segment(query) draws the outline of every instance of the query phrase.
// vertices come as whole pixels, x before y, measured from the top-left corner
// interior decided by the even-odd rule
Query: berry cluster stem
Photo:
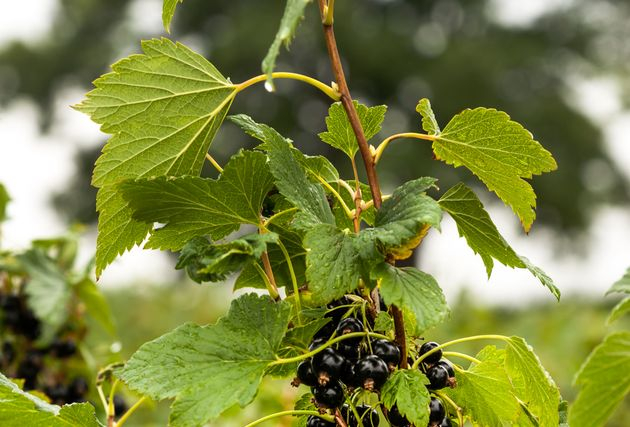
[[[333,417],[328,415],[323,415],[316,411],[310,410],[288,410],[286,411],[278,412],[261,418],[250,423],[244,427],[253,427],[269,420],[280,417],[285,416],[310,415],[316,416],[325,420],[329,422],[333,422]]]
[[[380,209],[382,202],[382,197],[376,169],[375,159],[368,144],[357,112],[354,106],[341,61],[334,32],[331,0],[318,0],[322,21],[324,36],[333,72],[340,95],[340,100],[349,119],[352,128],[357,140],[358,145],[365,167],[367,177],[375,209]],[[392,314],[394,318],[396,343],[401,347],[402,360],[400,365],[406,369],[407,347],[402,311],[392,304]]]

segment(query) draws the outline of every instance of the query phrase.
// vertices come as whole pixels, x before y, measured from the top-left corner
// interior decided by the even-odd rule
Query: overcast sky
[[[0,181],[6,185],[13,199],[9,209],[10,218],[3,227],[3,248],[24,248],[31,239],[63,233],[66,227],[47,203],[51,193],[64,187],[74,172],[73,157],[78,148],[73,142],[80,140],[88,144],[100,144],[98,127],[81,114],[71,110],[68,106],[79,101],[83,95],[78,89],[69,88],[56,100],[55,121],[51,134],[41,136],[37,127],[37,108],[29,101],[19,100],[0,111]],[[630,264],[630,216],[627,209],[603,207],[589,231],[589,247],[586,257],[572,253],[553,254],[550,240],[558,237],[535,225],[531,233],[525,237],[513,214],[503,204],[497,203],[488,207],[500,230],[519,254],[526,256],[552,276],[564,294],[579,293],[601,296],[614,280],[619,278]],[[451,301],[462,286],[470,287],[474,296],[482,300],[499,304],[510,304],[536,299],[552,300],[550,295],[527,271],[516,271],[497,265],[490,281],[486,280],[483,263],[458,236],[454,223],[446,216],[441,234],[432,229],[423,246],[421,268],[434,275]],[[630,112],[622,111],[616,82],[608,79],[590,80],[576,80],[574,93],[566,94],[598,124],[606,128],[607,148],[626,173],[630,173]],[[56,0],[22,0],[5,2],[0,18],[0,45],[15,38],[34,43],[46,34],[56,7]],[[102,286],[114,286],[122,283],[163,282],[174,278],[172,263],[161,253],[136,249],[116,261],[104,274],[101,280]],[[571,0],[495,0],[491,14],[506,25],[526,26],[551,7],[565,7]],[[129,13],[142,30],[160,34],[161,0],[138,0]],[[82,259],[87,260],[95,249],[95,235],[93,231],[85,237],[82,247]]]

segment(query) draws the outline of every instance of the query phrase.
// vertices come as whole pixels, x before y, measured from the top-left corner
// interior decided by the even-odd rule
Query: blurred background
[[[386,193],[407,179],[428,175],[438,177],[442,192],[462,179],[474,187],[513,249],[547,271],[564,294],[560,304],[528,273],[497,266],[489,281],[481,261],[458,236],[454,223],[446,216],[441,234],[432,230],[414,259],[420,268],[437,277],[453,309],[452,320],[431,334],[437,340],[487,332],[522,335],[533,345],[569,400],[576,394],[570,383],[582,360],[607,332],[605,317],[616,298],[602,295],[630,264],[630,2],[623,0],[342,0],[336,6],[336,33],[351,91],[362,103],[389,105],[383,130],[372,143],[392,133],[418,130],[421,124],[414,107],[421,97],[430,97],[441,126],[463,108],[481,106],[503,109],[524,126],[555,156],[560,169],[531,181],[538,196],[537,221],[527,236],[510,210],[480,186],[471,174],[432,160],[430,146],[414,139],[394,143],[378,168]],[[93,165],[106,139],[88,118],[70,109],[91,87],[90,82],[109,69],[110,63],[139,50],[139,39],[165,36],[161,21],[162,0],[23,0],[5,4],[0,19],[0,179],[12,197],[2,232],[2,249],[24,249],[32,239],[62,234],[70,225],[80,223],[88,226],[80,241],[79,259],[87,263],[95,247],[95,189],[89,185]],[[185,321],[209,322],[224,313],[231,296],[231,284],[198,286],[175,272],[173,255],[134,248],[106,270],[99,283],[110,302],[118,324],[135,326],[119,328],[119,357],[126,358],[142,343],[166,332]],[[170,36],[205,56],[236,83],[260,73],[260,63],[276,31],[285,3],[248,0],[186,0],[177,10]],[[258,85],[237,98],[231,111],[245,113],[290,137],[305,153],[329,155],[345,177],[352,175],[349,163],[315,136],[323,130],[329,101],[316,91],[292,81],[279,81],[273,95]],[[282,51],[277,70],[306,73],[328,83],[332,79],[316,7],[312,4],[289,51]],[[215,425],[237,426],[280,408],[291,407],[294,394],[269,381],[270,393],[261,392],[256,404],[244,411],[235,410]],[[252,141],[227,121],[210,149],[221,163],[241,147],[252,147]],[[128,425],[164,425],[166,405],[140,412]],[[626,403],[610,426],[623,426],[630,417],[630,406]],[[111,350],[111,340],[95,333],[92,341]]]

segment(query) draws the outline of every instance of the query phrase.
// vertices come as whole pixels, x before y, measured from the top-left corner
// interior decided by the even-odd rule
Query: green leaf
[[[305,393],[296,401],[294,406],[294,410],[310,410],[317,411],[318,409],[313,402],[314,396],[310,393]],[[307,427],[307,421],[309,416],[305,415],[300,415],[302,416],[297,416],[292,425],[295,427]]]
[[[506,354],[506,369],[514,387],[515,394],[521,401],[525,402],[529,411],[536,416],[541,426],[557,426],[559,422],[558,406],[560,402],[560,393],[552,378],[545,370],[530,346],[521,337],[512,337],[507,341]]]
[[[164,0],[163,4],[162,15],[163,25],[166,31],[170,33],[170,25],[174,15],[176,7],[178,3],[183,3],[183,0]]]
[[[30,393],[22,391],[16,384],[0,373],[0,400],[1,404],[0,415],[0,425],[7,427],[41,426],[52,427],[96,427],[101,426],[96,417],[94,407],[88,403],[76,403],[63,406],[52,405]]]
[[[535,218],[536,197],[531,185],[523,178],[530,178],[534,175],[554,170],[558,167],[550,153],[534,140],[530,132],[523,128],[519,123],[512,121],[506,113],[493,109],[477,108],[472,110],[468,109],[452,118],[446,127],[436,138],[433,143],[433,149],[436,157],[455,167],[464,166],[476,175],[481,181],[513,210],[520,219],[525,230],[528,232]]]
[[[236,93],[236,87],[221,75],[216,68],[202,57],[181,44],[176,44],[167,39],[155,39],[141,43],[145,54],[131,56],[112,65],[113,72],[102,76],[94,82],[96,88],[75,108],[89,115],[96,123],[101,124],[101,130],[112,135],[96,163],[92,183],[99,188],[97,207],[99,214],[99,231],[96,260],[97,275],[120,254],[146,238],[147,226],[132,220],[123,200],[111,186],[123,180],[157,176],[199,175],[208,149]]]
[[[134,220],[131,216],[132,212],[123,198],[121,193],[112,185],[100,188],[97,193],[96,202],[97,211],[99,212],[97,241],[95,258],[96,264],[96,278],[100,277],[105,267],[126,251],[141,243],[152,228],[152,224],[148,224]]]
[[[132,218],[152,224],[158,222],[166,225],[153,231],[146,247],[151,248],[178,250],[194,237],[208,235],[217,240],[240,228],[241,224],[259,225],[260,221],[260,214],[265,196],[273,186],[272,178],[266,163],[266,156],[260,152],[240,151],[232,157],[217,180],[190,176],[174,178],[162,177],[122,182],[119,189],[133,211]]]
[[[9,201],[11,200],[9,195],[5,187],[0,182],[0,223],[6,220],[7,216],[6,215],[6,209]]]
[[[336,182],[339,178],[339,173],[332,163],[325,157],[321,156],[310,156],[302,154],[298,149],[294,149],[294,153],[298,161],[300,161],[310,175],[328,182]]]
[[[389,409],[396,405],[400,413],[406,417],[411,423],[417,426],[424,426],[429,424],[429,410],[430,396],[426,386],[428,383],[427,377],[418,370],[406,370],[400,369],[393,372],[384,385],[381,392],[381,398],[384,405]]]
[[[268,82],[273,86],[273,80],[271,75],[275,68],[276,60],[279,54],[281,45],[284,43],[285,47],[288,49],[290,43],[301,20],[303,19],[306,7],[311,0],[287,0],[283,16],[281,20],[280,25],[273,42],[270,47],[265,57],[262,62],[262,70],[267,76]]]
[[[373,246],[373,242],[346,230],[340,230],[333,226],[325,224],[321,224],[312,228],[305,236],[304,245],[307,250],[306,261],[307,265],[306,274],[309,285],[309,289],[312,293],[314,303],[327,303],[357,289],[360,277],[369,278],[365,266],[380,260],[370,246]]]
[[[85,306],[88,314],[90,316],[112,337],[116,337],[116,328],[110,306],[96,284],[88,278],[84,278],[76,283],[74,287],[79,298]]]
[[[283,345],[296,347],[307,350],[315,334],[324,326],[332,320],[329,318],[319,318],[300,326],[295,326],[288,331],[283,341]]]
[[[133,389],[154,399],[176,398],[172,406],[169,425],[176,427],[200,426],[217,417],[228,408],[238,403],[242,408],[253,400],[266,368],[275,358],[288,325],[290,306],[284,303],[275,303],[269,297],[247,294],[233,301],[228,314],[214,325],[204,326],[185,324],[155,340],[144,344],[131,358],[119,374],[120,378]]]
[[[374,322],[374,331],[389,332],[394,330],[394,322],[392,317],[385,311],[380,311],[377,316]]]
[[[607,291],[607,295],[611,293],[623,293],[630,294],[630,267],[621,279],[614,283],[611,288]]]
[[[25,289],[27,295],[28,306],[45,325],[44,336],[44,341],[49,341],[64,323],[69,315],[69,305],[72,294],[69,283],[58,265],[41,250],[32,249],[17,257],[30,277],[30,281]]]
[[[549,289],[556,298],[560,299],[560,291],[554,284],[552,279],[543,271],[531,263],[527,258],[517,255],[501,235],[481,202],[472,190],[463,183],[459,183],[446,192],[438,202],[441,208],[448,212],[457,224],[459,235],[464,237],[472,250],[481,257],[484,263],[489,278],[494,267],[493,258],[509,267],[526,268],[545,286]]]
[[[380,288],[381,296],[388,305],[394,304],[412,312],[415,317],[417,330],[421,333],[439,324],[448,318],[450,312],[441,289],[433,277],[426,273],[411,267],[398,268],[386,263],[381,263],[372,268],[372,280],[380,280]]]
[[[430,135],[438,135],[440,132],[440,128],[438,124],[431,106],[430,101],[426,98],[422,98],[419,102],[415,110],[422,116],[422,127],[425,132]]]
[[[306,230],[317,224],[334,224],[334,218],[322,187],[310,181],[303,165],[296,159],[290,140],[286,139],[271,127],[254,122],[250,117],[243,115],[230,116],[232,121],[243,129],[248,134],[264,142],[259,148],[267,150],[270,170],[275,179],[276,186],[282,195],[301,211],[296,216],[293,224],[297,229]]]
[[[175,269],[185,269],[190,278],[199,283],[207,281],[215,282],[224,280],[228,275],[241,269],[247,264],[260,258],[267,248],[267,244],[278,242],[278,235],[274,233],[260,234],[256,233],[247,235],[223,244],[210,243],[205,237],[197,237],[188,242],[182,250]]]
[[[446,392],[463,410],[464,415],[470,417],[474,424],[486,427],[501,427],[514,420],[520,409],[519,404],[514,395],[512,385],[504,366],[505,360],[505,350],[498,350],[493,346],[487,346],[476,357],[481,363],[475,364],[469,369],[464,371],[460,370],[456,371],[457,386],[453,389]]]
[[[629,312],[630,312],[630,297],[626,297],[626,298],[620,301],[612,310],[606,322],[609,326],[611,324]]]
[[[349,157],[353,159],[358,149],[358,143],[348,117],[341,102],[334,102],[329,109],[329,114],[326,119],[327,131],[319,134],[320,139],[324,142],[344,152]],[[383,105],[368,107],[353,100],[356,109],[367,141],[379,132],[388,106]]]
[[[394,190],[392,196],[384,201],[380,209],[376,211],[375,227],[372,231],[375,238],[386,247],[388,252],[393,254],[396,259],[404,259],[409,257],[414,249],[420,242],[428,230],[429,226],[433,226],[439,230],[442,217],[442,210],[434,199],[426,195],[425,191],[434,186],[436,179],[428,177],[425,177],[409,181]]]
[[[569,424],[573,427],[596,427],[603,426],[612,415],[619,404],[630,391],[630,332],[624,331],[609,334],[600,345],[596,347],[586,360],[575,377],[575,384],[582,387],[569,412]]]

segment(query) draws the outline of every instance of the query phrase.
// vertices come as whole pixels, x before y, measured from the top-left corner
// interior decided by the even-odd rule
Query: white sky
[[[76,140],[88,144],[98,144],[102,139],[97,126],[86,117],[67,107],[81,100],[83,93],[75,88],[67,88],[55,103],[55,123],[51,134],[43,137],[37,129],[37,110],[30,102],[18,100],[0,112],[0,181],[6,185],[13,199],[9,207],[9,219],[3,227],[3,248],[25,248],[31,239],[64,233],[65,227],[48,204],[48,199],[53,192],[64,187],[74,172],[73,157],[78,148]],[[568,252],[555,259],[549,242],[555,237],[536,225],[528,236],[524,235],[511,212],[499,203],[488,207],[500,230],[519,254],[526,256],[553,277],[564,294],[585,293],[599,297],[630,266],[630,217],[627,210],[602,208],[589,231],[590,237],[589,249],[585,257]],[[527,272],[496,265],[492,278],[488,283],[482,262],[458,235],[454,223],[446,216],[442,233],[431,231],[424,244],[421,268],[434,275],[452,302],[463,285],[472,290],[471,294],[483,301],[501,304],[513,304],[535,299],[552,300],[550,294]],[[608,149],[630,180],[630,112],[621,111],[618,88],[614,80],[575,81],[575,91],[567,96],[599,125],[605,125]],[[16,39],[35,41],[45,33],[56,8],[56,0],[23,0],[5,2],[0,19],[0,44]],[[164,282],[174,278],[173,266],[163,253],[136,249],[120,258],[105,272],[101,280],[102,286],[113,286],[121,283]],[[495,0],[491,14],[507,25],[526,25],[541,15],[549,7],[563,7],[569,0]],[[140,31],[161,35],[160,0],[138,0],[129,12]],[[88,260],[95,247],[95,234],[90,232],[83,240],[82,260]]]

